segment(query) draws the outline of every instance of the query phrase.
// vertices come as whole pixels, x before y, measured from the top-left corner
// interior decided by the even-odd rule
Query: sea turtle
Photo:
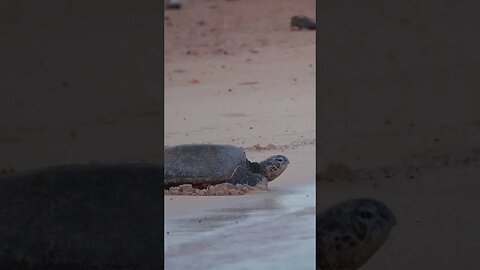
[[[353,199],[342,202],[329,208],[322,214],[317,216],[317,266],[324,270],[353,270],[358,269],[363,265],[374,255],[387,239],[391,229],[397,222],[396,218],[388,207],[382,202],[376,200],[363,198],[361,199]]]
[[[239,147],[228,145],[198,144],[188,144],[170,147],[165,149],[164,154],[164,183],[166,188],[183,184],[191,184],[195,187],[203,188],[209,185],[224,183],[239,184],[245,184],[267,188],[267,182],[275,179],[285,170],[290,161],[283,155],[274,155],[261,162],[251,162],[247,159],[244,151]]]

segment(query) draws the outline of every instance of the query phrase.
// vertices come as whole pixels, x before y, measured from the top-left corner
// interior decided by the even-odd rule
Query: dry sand
[[[266,1],[259,5],[256,1],[186,1],[181,10],[165,11],[165,146],[189,143],[231,144],[244,148],[250,160],[259,161],[273,154],[284,154],[290,159],[290,165],[280,177],[269,184],[269,192],[252,192],[239,196],[165,196],[165,269],[246,269],[314,269],[315,257],[315,31],[291,31],[289,26],[291,16],[301,14],[313,17],[315,8],[315,1]]]

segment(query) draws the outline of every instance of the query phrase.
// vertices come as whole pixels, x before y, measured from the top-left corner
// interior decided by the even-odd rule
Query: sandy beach
[[[471,13],[478,8],[474,2],[443,2],[434,1],[410,2],[352,1],[347,4],[338,2],[318,2],[318,24],[324,27],[317,33],[322,43],[317,51],[320,63],[317,67],[320,83],[318,92],[317,167],[320,171],[331,162],[342,162],[353,170],[353,180],[323,181],[318,182],[317,212],[346,198],[365,197],[380,199],[390,206],[399,220],[386,243],[361,270],[390,269],[479,269],[477,256],[480,240],[478,232],[480,217],[478,209],[479,179],[480,169],[478,161],[480,130],[478,99],[479,71],[478,39],[476,27],[478,18]]]
[[[290,161],[289,167],[279,178],[269,183],[269,191],[250,193],[238,196],[165,196],[165,269],[243,269],[315,269],[315,31],[291,31],[290,26],[290,17],[299,14],[314,16],[315,1],[269,1],[259,6],[253,1],[187,1],[181,10],[165,11],[165,146],[193,143],[229,144],[244,148],[250,161],[260,161],[274,154],[284,154]],[[234,13],[228,17],[226,11]]]

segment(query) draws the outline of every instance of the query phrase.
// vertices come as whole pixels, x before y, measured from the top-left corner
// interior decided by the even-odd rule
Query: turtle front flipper
[[[240,184],[244,184],[258,187],[262,189],[268,190],[268,181],[266,177],[260,174],[251,172],[246,169],[245,167],[241,166],[236,169],[230,178],[225,181],[227,183],[234,184],[232,185]]]

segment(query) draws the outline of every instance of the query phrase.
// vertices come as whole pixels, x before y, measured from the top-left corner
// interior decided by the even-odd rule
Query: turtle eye
[[[284,162],[283,158],[280,157],[276,159],[278,163],[279,162]]]

